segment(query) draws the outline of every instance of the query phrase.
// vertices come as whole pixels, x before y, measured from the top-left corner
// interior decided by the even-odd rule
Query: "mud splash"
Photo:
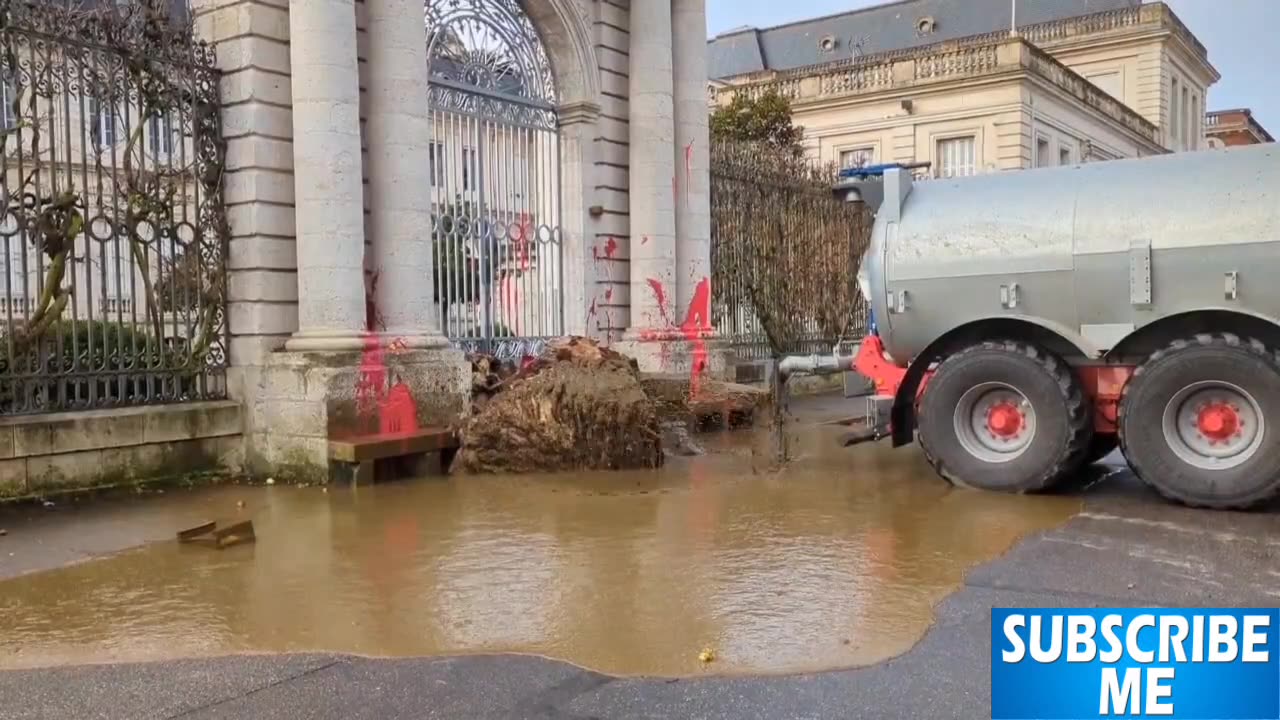
[[[573,476],[428,480],[347,491],[281,487],[224,489],[188,498],[167,497],[159,506],[175,524],[216,510],[224,517],[253,517],[259,543],[218,552],[164,541],[92,561],[0,582],[0,668],[263,651],[334,651],[379,656],[514,652],[543,654],[613,674],[678,675],[788,672],[869,664],[910,649],[932,622],[932,606],[956,587],[969,567],[1000,555],[1024,534],[1062,523],[1080,508],[1072,499],[1015,497],[951,490],[934,477],[915,452],[877,447],[837,450],[824,430],[795,443],[801,458],[774,474],[755,474],[745,438],[725,438],[718,454],[673,462],[660,471]],[[110,518],[117,524],[149,512],[145,504]],[[715,649],[716,661],[706,665],[697,658],[703,647]],[[80,525],[93,526],[92,511]]]

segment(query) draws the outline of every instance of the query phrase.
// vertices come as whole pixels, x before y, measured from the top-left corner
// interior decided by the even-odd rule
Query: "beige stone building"
[[[1093,161],[1206,148],[1203,120],[1206,91],[1219,77],[1203,47],[1165,3],[1139,4],[1130,0],[1066,0],[1019,4],[1015,35],[1010,2],[947,3],[936,0],[911,0],[763,30],[743,29],[710,40],[712,104],[728,102],[735,93],[759,94],[773,88],[792,100],[796,124],[804,126],[808,151],[813,157],[847,166],[869,163],[927,161],[937,177]]]

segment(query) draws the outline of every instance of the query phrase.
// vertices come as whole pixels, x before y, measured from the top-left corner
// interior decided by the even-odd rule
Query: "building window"
[[[444,145],[440,142],[432,142],[429,147],[430,175],[430,181],[433,186],[442,186],[445,184],[444,173]]]
[[[948,178],[974,175],[976,166],[976,138],[971,136],[938,140],[936,147],[936,178]]]
[[[2,103],[2,108],[0,108],[0,129],[8,130],[17,127],[17,116],[15,108],[16,93],[13,87],[7,82],[0,82],[0,103]]]
[[[1172,81],[1170,120],[1170,149],[1176,149],[1181,135],[1181,109],[1179,103],[1179,82],[1175,77]]]
[[[1074,153],[1071,146],[1064,143],[1059,146],[1059,165],[1065,166],[1073,164],[1074,160]]]
[[[1041,137],[1037,137],[1036,142],[1036,146],[1035,167],[1039,168],[1051,166],[1051,154],[1050,143],[1048,139]]]
[[[1181,97],[1182,107],[1185,118],[1182,124],[1182,149],[1187,150],[1191,149],[1191,128],[1192,124],[1191,107],[1188,98],[1188,89],[1184,84]]]
[[[152,116],[148,123],[148,131],[152,155],[158,158],[171,156],[174,149],[174,134],[171,116],[167,112],[163,115]]]
[[[868,147],[841,151],[839,156],[840,166],[843,169],[864,167],[873,164],[874,160],[874,148]]]
[[[476,150],[473,148],[463,148],[462,153],[462,182],[464,190],[474,190],[478,180],[475,176],[477,168],[476,162],[477,158]]]
[[[104,106],[98,98],[92,98],[90,102],[89,113],[91,125],[91,134],[95,145],[100,148],[109,147],[116,144],[116,118],[114,110]]]

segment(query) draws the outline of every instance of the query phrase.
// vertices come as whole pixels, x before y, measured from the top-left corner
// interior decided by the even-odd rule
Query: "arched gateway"
[[[426,0],[430,115],[432,123],[431,165],[432,229],[436,299],[443,331],[458,345],[507,357],[520,356],[539,340],[564,333],[563,235],[560,222],[560,143],[555,80],[542,39],[516,0]]]

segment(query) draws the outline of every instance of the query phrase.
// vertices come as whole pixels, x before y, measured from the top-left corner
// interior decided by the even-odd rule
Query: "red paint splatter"
[[[643,235],[645,236],[642,236],[641,245],[643,245],[647,243],[649,239],[647,235]]]
[[[596,316],[597,311],[597,304],[595,299],[593,298],[590,306],[588,312],[588,317]]]
[[[684,322],[680,328],[686,339],[692,345],[691,352],[692,364],[690,382],[690,392],[692,397],[698,397],[700,379],[707,369],[709,361],[704,335],[711,330],[710,315],[711,288],[709,278],[704,277],[697,285]]]
[[[415,401],[408,386],[398,377],[389,383],[390,374],[385,359],[386,351],[397,353],[407,349],[407,342],[402,338],[394,338],[384,349],[375,333],[386,329],[385,319],[378,310],[376,300],[376,288],[381,271],[370,272],[366,298],[366,327],[369,332],[364,339],[364,347],[355,382],[354,393],[356,416],[356,427],[347,429],[350,435],[357,436],[371,434],[400,434],[418,431]]]
[[[667,326],[671,326],[672,323],[666,309],[666,298],[664,289],[662,283],[656,279],[651,278],[646,281],[654,292],[659,311],[663,319]]]
[[[610,236],[606,241],[605,252],[606,257],[612,259],[618,248],[618,243],[614,237]]]
[[[613,293],[613,288],[607,288],[604,295],[604,300],[607,302],[611,301]]]
[[[665,293],[661,283],[653,278],[647,281],[654,292],[663,318],[668,328],[677,330],[690,345],[691,359],[692,363],[690,377],[690,396],[695,397],[699,394],[701,378],[709,367],[709,356],[704,336],[711,331],[710,312],[711,287],[709,278],[704,277],[697,285],[684,321],[679,327],[674,327],[665,310]],[[642,339],[661,342],[670,339],[669,333],[653,330],[641,334]],[[668,343],[663,342],[660,352],[660,362],[665,366],[667,362]]]

